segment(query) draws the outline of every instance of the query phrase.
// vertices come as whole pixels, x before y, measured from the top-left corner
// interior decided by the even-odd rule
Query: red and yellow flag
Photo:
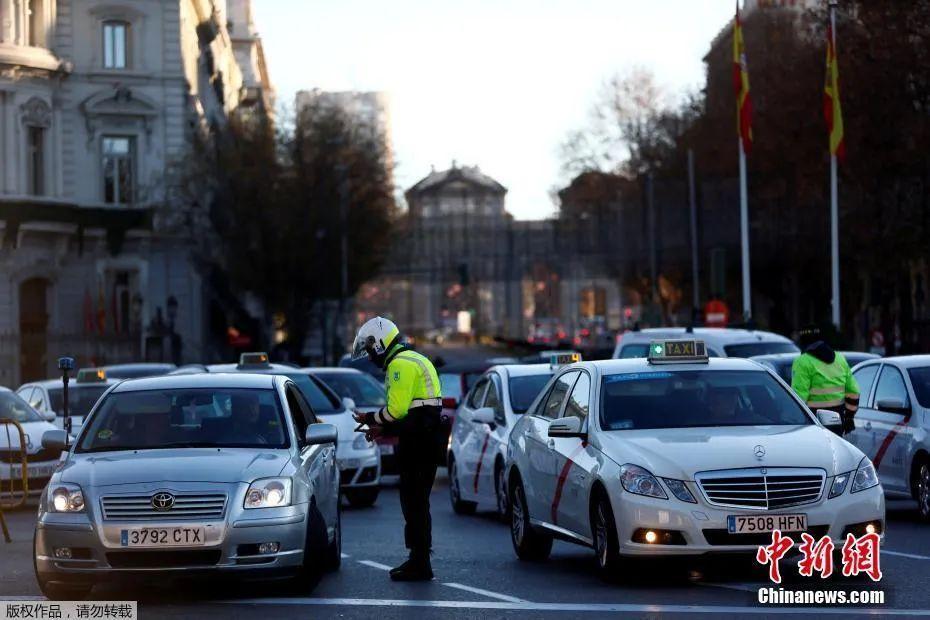
[[[750,94],[749,77],[738,3],[737,6],[733,36],[733,81],[737,104],[737,129],[742,145],[744,153],[749,153],[752,145],[752,104]]]
[[[835,44],[835,36],[832,26],[828,26],[827,36],[826,75],[823,104],[825,117],[829,134],[829,147],[831,155],[835,155],[841,162],[845,157],[845,140],[843,119],[840,99],[839,72]]]

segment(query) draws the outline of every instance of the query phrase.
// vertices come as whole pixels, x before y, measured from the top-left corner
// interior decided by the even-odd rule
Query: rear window
[[[776,342],[753,342],[749,343],[725,345],[724,350],[728,357],[746,358],[763,355],[800,352],[798,347],[792,343]]]
[[[86,416],[109,386],[105,385],[78,385],[70,384],[68,392],[69,408],[69,416]],[[63,407],[63,388],[48,388],[51,408],[60,417],[64,416]]]
[[[647,357],[648,345],[646,344],[629,344],[631,345],[626,345],[621,348],[619,358],[623,359],[638,358],[643,358]]]
[[[917,399],[920,405],[925,408],[930,408],[930,367],[921,367],[917,368],[911,368],[907,370]],[[866,388],[859,386],[863,389]]]
[[[527,376],[513,377],[509,380],[509,386],[511,407],[514,413],[519,414],[525,413],[534,400],[545,386],[551,377],[551,373]]]
[[[813,423],[799,403],[769,373],[758,371],[690,371],[659,371],[608,375],[602,379],[602,427],[608,430],[620,430],[709,427],[788,425],[804,425]]]
[[[31,422],[41,421],[44,419],[18,395],[13,392],[0,392],[0,419],[16,421],[21,424]],[[10,431],[15,435],[17,431]]]
[[[316,376],[340,396],[351,398],[358,406],[367,407],[379,407],[386,405],[384,386],[374,379],[371,375],[359,373],[339,372],[317,372]]]

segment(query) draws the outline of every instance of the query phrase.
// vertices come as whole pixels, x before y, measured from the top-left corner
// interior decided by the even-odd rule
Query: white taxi
[[[816,538],[827,535],[841,545],[847,534],[884,533],[885,511],[883,492],[872,464],[862,452],[826,427],[839,427],[839,415],[825,410],[814,415],[772,371],[748,360],[708,357],[703,341],[654,341],[648,358],[584,362],[562,368],[511,432],[507,475],[512,508],[512,542],[519,558],[538,560],[548,557],[554,537],[593,547],[602,573],[613,573],[624,556],[693,555],[718,552],[755,551],[758,545],[768,543],[775,528],[798,540],[804,530]]]
[[[499,516],[505,518],[509,512],[504,473],[510,431],[552,376],[555,367],[549,364],[496,365],[483,374],[466,396],[456,415],[450,435],[448,463],[450,498],[454,511],[459,514],[472,514],[480,503],[488,503],[496,507]]]
[[[23,471],[23,460],[27,461],[25,480],[28,495],[36,495],[42,492],[58,464],[61,453],[43,447],[42,438],[46,431],[57,430],[54,425],[47,421],[19,396],[7,388],[0,387],[0,497],[6,503],[17,500],[22,496],[24,480]],[[23,451],[19,430],[22,429],[25,446]],[[8,422],[13,420],[19,425],[19,429]]]

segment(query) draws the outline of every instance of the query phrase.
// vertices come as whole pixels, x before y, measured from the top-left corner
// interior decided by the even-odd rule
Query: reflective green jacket
[[[853,411],[857,409],[860,389],[845,358],[840,353],[836,353],[833,362],[828,364],[809,353],[803,353],[792,364],[792,387],[811,409],[839,407],[845,403],[847,410]]]
[[[393,345],[387,355],[385,383],[387,405],[375,417],[382,424],[403,420],[411,408],[427,405],[441,406],[441,387],[436,369],[428,358],[401,345]]]

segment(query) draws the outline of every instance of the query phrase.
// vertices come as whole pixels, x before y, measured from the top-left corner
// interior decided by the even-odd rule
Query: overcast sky
[[[554,211],[549,190],[566,182],[559,169],[558,146],[568,131],[583,124],[600,85],[611,75],[638,65],[651,69],[672,94],[704,83],[703,57],[712,39],[733,15],[734,0],[253,0],[256,24],[264,44],[269,70],[280,102],[292,103],[295,91],[317,87],[327,90],[382,90],[390,93],[397,183],[404,190],[428,173],[432,164],[441,170],[454,159],[461,165],[477,165],[508,188],[507,209],[520,219],[541,219]]]

